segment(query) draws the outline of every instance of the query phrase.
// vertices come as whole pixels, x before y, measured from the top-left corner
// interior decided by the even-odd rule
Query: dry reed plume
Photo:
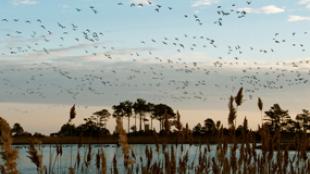
[[[235,98],[235,102],[237,106],[240,106],[242,104],[243,100],[243,88],[241,87],[238,92]]]
[[[101,148],[100,154],[101,168],[101,174],[106,174],[107,172],[107,167],[105,155],[102,149]]]
[[[43,174],[44,172],[43,160],[43,156],[35,146],[37,144],[39,144],[38,141],[34,140],[33,139],[30,145],[29,145],[27,153],[28,153],[28,156],[27,156],[35,165],[37,169],[38,174]]]
[[[12,144],[13,140],[11,134],[11,129],[9,125],[6,120],[0,117],[0,124],[1,138],[3,145],[2,144],[2,149],[1,156],[5,163],[1,170],[2,171],[8,174],[15,174],[19,173],[17,169],[16,158],[17,160],[18,154],[18,153],[16,149],[12,148]]]
[[[263,124],[263,116],[262,111],[263,113],[262,109],[263,111],[263,103],[260,97],[258,99],[258,104],[257,102],[258,106],[258,107],[261,113],[261,124]]]
[[[128,143],[128,140],[126,132],[123,127],[123,123],[121,118],[119,117],[117,117],[116,122],[116,127],[119,137],[119,144],[121,145],[124,156],[124,163],[126,167],[129,167],[129,165],[133,164],[134,161],[130,159],[130,147]]]
[[[72,121],[76,116],[75,105],[73,105],[70,110],[69,120],[68,123],[71,123]]]
[[[236,110],[233,104],[234,100],[234,97],[232,96],[231,95],[228,106],[229,110],[228,121],[228,125],[229,123],[230,128],[234,129],[235,128],[234,121],[236,118]]]

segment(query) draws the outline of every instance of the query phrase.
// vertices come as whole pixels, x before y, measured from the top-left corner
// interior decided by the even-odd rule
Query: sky
[[[181,113],[183,122],[188,122],[191,127],[209,117],[218,120],[227,126],[228,100],[230,95],[235,95],[240,87],[244,87],[244,103],[239,109],[238,121],[247,116],[251,128],[255,129],[260,122],[260,114],[257,108],[257,98],[262,97],[264,104],[264,110],[268,110],[272,104],[278,103],[284,108],[289,110],[293,119],[300,110],[310,108],[308,100],[310,96],[309,86],[310,74],[309,66],[310,8],[310,0],[237,0],[231,1],[221,0],[87,0],[2,0],[0,6],[0,114],[11,123],[19,122],[30,132],[39,131],[45,133],[55,132],[68,118],[68,111],[73,104],[77,105],[78,117],[75,124],[81,123],[83,118],[102,108],[110,109],[113,105],[125,100],[133,101],[140,97],[154,103],[166,103]],[[109,129],[114,129],[114,121],[110,120]]]

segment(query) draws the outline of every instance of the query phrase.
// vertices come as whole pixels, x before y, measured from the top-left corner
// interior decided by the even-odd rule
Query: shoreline
[[[78,136],[74,137],[13,137],[13,145],[25,145],[30,144],[34,140],[38,141],[42,144],[118,144],[118,136],[92,137],[81,137]],[[224,141],[219,138],[215,137],[197,136],[190,137],[168,136],[128,136],[128,144],[217,144]],[[233,142],[233,138],[225,137],[225,142]],[[238,142],[242,142],[239,138]]]
[[[190,136],[186,137],[178,136],[161,136],[155,135],[157,136],[148,135],[150,136],[128,136],[128,144],[212,144],[229,143],[227,144],[234,143],[261,143],[260,139],[255,139],[254,137],[248,138],[226,136],[222,137],[212,136]],[[30,144],[35,140],[40,142],[40,144],[118,144],[119,141],[118,136],[91,137],[73,136],[75,137],[54,137],[48,136],[50,137],[13,137],[13,145],[26,145]],[[288,144],[292,145],[296,142],[296,138],[281,138],[281,144]]]

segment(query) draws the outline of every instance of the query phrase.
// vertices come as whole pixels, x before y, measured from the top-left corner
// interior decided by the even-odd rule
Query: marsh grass
[[[44,170],[43,161],[43,156],[39,150],[36,146],[37,144],[39,147],[40,142],[36,141],[37,140],[32,140],[32,141],[29,146],[27,151],[28,155],[27,157],[30,159],[33,164],[35,164],[37,171],[38,174],[42,174],[47,172],[44,172],[45,168]]]
[[[1,133],[2,149],[1,156],[4,162],[4,165],[1,165],[1,172],[4,173],[11,174],[15,174],[19,173],[17,169],[16,158],[17,160],[18,154],[17,150],[12,147],[12,144],[13,140],[11,134],[11,129],[9,125],[6,120],[0,117],[0,129]]]
[[[105,155],[103,149],[100,150],[100,154],[101,168],[101,174],[106,174],[107,172],[107,164]],[[100,167],[99,169],[99,174],[100,172]]]
[[[123,127],[123,123],[121,118],[118,117],[116,120],[116,126],[119,137],[119,145],[121,146],[124,157],[124,164],[127,169],[129,169],[131,164],[132,164],[135,162],[131,159],[130,154],[130,147],[128,143],[128,140],[127,135]]]
[[[133,162],[130,166],[126,166],[124,155],[121,145],[119,147],[115,146],[116,152],[108,152],[111,157],[107,160],[104,152],[106,148],[99,145],[95,148],[89,145],[83,145],[77,150],[73,152],[76,158],[74,167],[70,167],[70,147],[66,147],[67,158],[67,162],[60,166],[61,170],[53,169],[48,173],[79,173],[83,174],[90,173],[100,173],[102,174],[111,173],[115,174],[120,173],[141,173],[145,174],[160,173],[182,173],[180,174],[193,173],[201,174],[208,173],[254,173],[309,173],[310,169],[310,162],[307,155],[307,150],[308,143],[306,138],[302,137],[296,139],[298,146],[294,152],[290,151],[288,147],[280,147],[281,133],[270,134],[267,129],[261,129],[262,139],[261,150],[257,149],[258,145],[252,141],[250,133],[244,132],[242,141],[232,143],[224,138],[221,142],[214,144],[160,144],[140,146],[135,148],[130,148],[129,155]],[[33,152],[31,153],[34,158],[36,168],[40,169],[45,164],[40,164],[38,158],[39,150],[38,145],[34,145],[35,149],[30,145]],[[58,165],[60,153],[58,152],[57,164]],[[77,168],[79,157],[81,162]],[[49,172],[44,170],[43,173]],[[54,147],[56,152],[56,145]]]

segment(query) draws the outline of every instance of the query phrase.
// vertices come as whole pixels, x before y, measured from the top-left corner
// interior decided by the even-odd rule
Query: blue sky
[[[40,18],[48,30],[52,31],[51,42],[43,45],[49,49],[56,49],[61,42],[67,48],[79,44],[73,38],[81,36],[81,32],[69,32],[67,38],[63,43],[56,38],[60,33],[68,30],[61,30],[56,23],[60,23],[68,28],[74,23],[81,30],[85,30],[88,28],[94,31],[104,33],[104,37],[101,41],[107,44],[107,46],[112,46],[122,49],[133,49],[139,47],[146,47],[139,42],[145,41],[149,47],[155,47],[165,53],[169,47],[165,49],[159,45],[155,45],[149,42],[152,38],[177,37],[183,36],[185,32],[190,35],[201,35],[208,36],[215,39],[219,45],[217,49],[197,50],[197,52],[202,52],[214,57],[223,56],[221,53],[227,50],[226,45],[240,45],[247,48],[250,46],[260,49],[268,49],[276,47],[272,40],[275,32],[280,33],[279,37],[283,37],[289,41],[306,42],[305,37],[297,38],[288,37],[294,32],[301,33],[309,27],[309,10],[307,7],[308,1],[282,1],[278,0],[274,1],[254,1],[249,5],[243,1],[220,1],[204,0],[190,1],[186,0],[176,1],[156,1],[150,6],[130,8],[128,1],[112,1],[81,0],[77,1],[67,0],[48,1],[24,0],[1,1],[1,16],[12,20],[6,25],[2,26],[2,36],[8,33],[5,31],[14,32],[20,30],[24,32],[21,37],[25,40],[34,30],[39,34],[46,34],[35,20]],[[256,52],[244,51],[246,59],[267,59],[281,57],[281,59],[294,59],[291,57],[306,57],[307,53],[291,48],[284,43],[275,55],[271,55],[265,56]],[[246,10],[249,14],[239,20],[236,15],[232,15],[223,17],[223,27],[212,24],[217,20],[218,16],[216,12],[218,10],[217,6],[222,6],[223,11],[236,10]],[[204,26],[199,26],[193,19],[194,14],[198,15]],[[22,22],[10,22],[16,18],[22,21],[28,20],[35,21],[28,25]],[[156,8],[155,4],[159,4],[163,6],[158,13],[153,10]],[[99,13],[95,16],[89,6],[94,6]],[[119,6],[116,2],[121,2],[125,5]],[[76,12],[76,8],[81,9],[81,12]],[[173,54],[175,50],[169,52],[169,55]],[[168,10],[167,7],[172,7],[172,10]],[[190,41],[183,41],[190,44]],[[136,2],[146,2],[142,0]],[[233,8],[232,4],[237,4]],[[183,17],[188,14],[188,18]],[[24,44],[24,40],[20,41]]]
[[[226,109],[228,97],[236,92],[242,85],[245,89],[245,109],[250,113],[256,111],[256,99],[261,96],[267,104],[266,109],[274,103],[278,102],[297,114],[302,108],[310,108],[307,99],[310,95],[309,86],[310,78],[309,74],[310,0],[253,0],[249,1],[241,0],[229,1],[225,0],[156,0],[152,1],[140,0],[52,0],[7,0],[0,2],[0,74],[1,85],[0,100],[3,104],[0,109],[13,122],[16,117],[23,114],[6,109],[9,103],[10,108],[19,107],[22,103],[54,105],[56,104],[69,106],[75,103],[82,106],[102,106],[107,107],[127,99],[134,100],[139,97],[158,103],[162,102],[170,104],[176,109],[186,111],[196,109],[206,113],[203,117],[212,109],[212,115],[220,115],[224,123],[227,117],[220,112]],[[257,119],[251,121],[254,128],[257,124]],[[245,11],[246,15],[239,17]],[[218,21],[220,17],[222,26]]]

